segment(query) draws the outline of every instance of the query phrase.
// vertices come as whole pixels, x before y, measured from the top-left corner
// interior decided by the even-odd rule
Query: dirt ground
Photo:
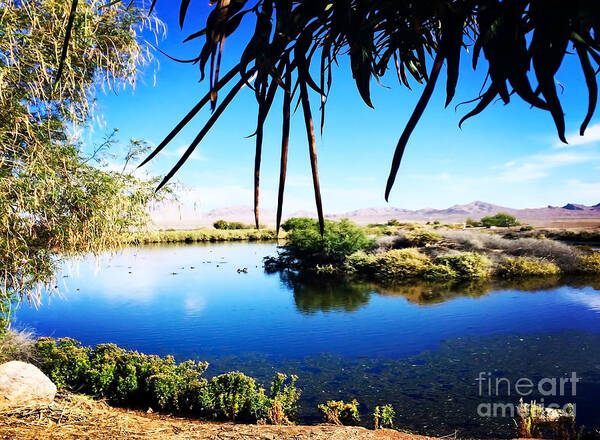
[[[173,439],[180,440],[196,440],[200,439],[221,440],[382,440],[428,440],[433,438],[388,430],[374,431],[359,427],[348,427],[328,425],[306,426],[280,426],[209,423],[186,419],[113,408],[104,403],[80,395],[60,395],[52,405],[35,408],[18,408],[0,411],[0,440],[79,440],[84,439],[155,440]]]
[[[280,426],[209,423],[186,419],[113,408],[104,403],[81,396],[68,394],[58,397],[52,405],[35,408],[18,408],[0,411],[0,439],[21,440],[113,439],[126,440],[200,439],[223,440],[330,440],[379,440],[383,439],[406,440],[412,439],[425,440],[430,438],[387,430],[372,431],[364,428],[327,425],[309,426]]]
[[[585,230],[596,230],[600,228],[600,219],[561,219],[559,220],[539,220],[523,221],[539,229],[556,229],[558,230],[567,229],[580,231]]]

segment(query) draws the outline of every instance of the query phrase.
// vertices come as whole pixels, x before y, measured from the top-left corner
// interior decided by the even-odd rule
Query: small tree
[[[294,217],[287,220],[281,224],[281,229],[288,232],[294,229],[312,228],[315,223],[314,219],[309,218],[305,217]]]
[[[227,221],[220,219],[220,220],[215,221],[213,225],[215,229],[220,230],[224,230],[229,229],[229,224]]]
[[[154,22],[145,11],[135,7],[128,8],[95,0],[80,2],[74,17],[68,53],[65,58],[60,81],[54,82],[61,58],[59,49],[64,38],[65,23],[70,15],[70,2],[54,0],[37,0],[27,1],[7,0],[0,2],[0,157],[0,321],[8,321],[12,304],[25,294],[29,297],[38,293],[39,286],[50,281],[62,257],[85,253],[93,253],[120,245],[132,229],[144,226],[147,220],[146,206],[153,197],[154,182],[150,179],[138,179],[124,167],[119,173],[100,166],[99,158],[114,142],[112,134],[89,155],[84,154],[81,141],[69,134],[74,126],[85,126],[93,116],[94,93],[99,86],[111,89],[135,83],[137,67],[149,60],[148,46],[138,38],[137,30],[146,23]],[[134,141],[126,155],[126,164],[144,149],[142,143]]]
[[[338,222],[326,220],[324,233],[321,237],[318,221],[312,219],[301,218],[287,220],[288,226],[293,225],[296,226],[288,231],[287,241],[279,257],[290,265],[309,267],[316,267],[317,265],[340,264],[350,255],[369,246],[371,242],[367,237],[363,229],[346,218]]]
[[[479,227],[483,226],[481,221],[475,220],[471,218],[467,218],[465,222],[466,226],[469,227]]]
[[[520,225],[520,224],[515,217],[509,214],[503,213],[499,213],[493,216],[487,216],[482,218],[481,221],[482,226],[487,227],[493,227],[491,226],[500,227],[509,227],[516,226]]]

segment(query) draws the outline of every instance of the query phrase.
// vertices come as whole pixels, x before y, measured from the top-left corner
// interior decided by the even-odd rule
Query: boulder
[[[10,407],[44,405],[51,403],[56,395],[57,388],[44,373],[34,366],[30,364],[18,361],[13,361],[0,365],[0,409],[5,409]]]

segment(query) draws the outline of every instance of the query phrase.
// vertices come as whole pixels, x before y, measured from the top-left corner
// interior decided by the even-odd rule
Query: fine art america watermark
[[[545,377],[535,381],[525,376],[514,381],[505,377],[496,377],[490,372],[480,372],[476,380],[478,384],[478,395],[482,400],[489,399],[491,401],[480,403],[477,408],[477,414],[481,417],[515,417],[517,402],[521,399],[525,400],[532,399],[532,396],[537,396],[536,403],[542,407],[566,410],[567,405],[562,406],[552,400],[557,397],[575,397],[577,392],[577,384],[582,379],[574,372],[558,377]],[[513,403],[495,401],[501,398],[510,399]],[[575,411],[575,405],[569,406]]]

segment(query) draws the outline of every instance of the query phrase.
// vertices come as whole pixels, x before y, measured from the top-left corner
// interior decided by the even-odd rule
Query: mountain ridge
[[[415,222],[437,221],[446,222],[463,222],[468,218],[479,219],[484,216],[493,215],[502,212],[516,216],[521,221],[552,221],[585,219],[586,220],[600,219],[600,203],[590,206],[573,203],[568,203],[560,207],[550,205],[539,208],[512,208],[481,201],[475,201],[467,204],[456,204],[444,209],[428,208],[413,210],[392,206],[363,208],[346,212],[326,215],[328,219],[336,220],[347,218],[359,224],[381,223],[391,219],[396,219],[400,221]],[[209,226],[217,220],[222,219],[229,221],[236,221],[253,224],[254,220],[254,213],[253,208],[246,206],[236,206],[214,209],[204,212],[171,203],[157,207],[150,213],[157,227],[192,227]],[[272,226],[275,222],[275,211],[270,209],[260,209],[260,222]],[[316,213],[309,211],[297,211],[290,213],[284,214],[283,218],[298,217],[316,217]]]

